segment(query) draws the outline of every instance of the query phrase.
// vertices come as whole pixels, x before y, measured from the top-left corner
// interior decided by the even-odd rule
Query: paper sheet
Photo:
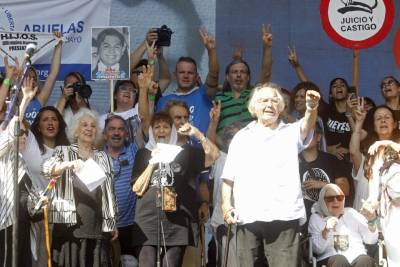
[[[180,146],[167,144],[161,143],[157,143],[157,147],[152,158],[150,159],[149,163],[153,164],[158,163],[169,163],[173,161],[177,155],[182,149]]]
[[[78,178],[85,184],[89,191],[92,191],[102,184],[106,178],[106,176],[104,172],[101,168],[93,159],[89,158],[89,159],[85,161],[83,167],[77,172],[75,172]]]

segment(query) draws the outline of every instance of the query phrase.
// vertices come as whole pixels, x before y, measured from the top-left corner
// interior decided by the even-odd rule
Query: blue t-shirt
[[[29,104],[26,109],[25,114],[25,118],[29,123],[31,125],[42,107],[42,106],[39,100],[35,97]]]
[[[158,102],[156,108],[157,112],[161,110],[169,100],[180,100],[186,102],[189,107],[190,113],[189,118],[189,122],[199,129],[201,132],[206,133],[210,122],[209,112],[210,112],[212,105],[211,101],[207,93],[204,85],[197,87],[186,93],[179,93],[177,92],[161,97]]]
[[[118,209],[117,227],[125,227],[134,224],[134,216],[136,200],[136,195],[131,189],[131,182],[132,172],[135,156],[138,149],[137,145],[134,142],[129,145],[124,147],[117,158],[112,158],[114,178],[114,183],[115,193]],[[107,149],[105,147],[104,151],[107,153]]]

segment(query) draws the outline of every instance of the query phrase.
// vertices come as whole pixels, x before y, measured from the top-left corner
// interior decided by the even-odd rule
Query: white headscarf
[[[340,188],[340,187],[335,184],[330,183],[328,184],[327,184],[320,190],[319,197],[318,201],[313,205],[312,210],[313,213],[317,213],[321,215],[322,217],[333,216],[329,211],[326,205],[325,200],[325,195],[327,190],[330,189],[336,192],[338,196],[339,195],[344,195],[343,191]]]
[[[156,140],[155,140],[152,127],[150,125],[149,130],[149,141],[146,143],[145,148],[151,151],[156,148],[157,144]],[[178,137],[176,129],[174,125],[172,125],[170,137],[168,144],[175,145],[177,144]]]

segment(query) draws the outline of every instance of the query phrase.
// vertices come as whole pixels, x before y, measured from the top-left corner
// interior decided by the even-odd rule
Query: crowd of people
[[[44,83],[39,81],[35,69],[31,67],[21,89],[19,110],[10,122],[3,121],[0,134],[0,266],[12,266],[12,227],[18,223],[18,266],[47,266],[48,262],[60,267],[107,266],[308,266],[307,256],[302,244],[309,238],[319,266],[375,266],[377,258],[366,248],[377,244],[379,231],[383,232],[389,266],[400,266],[399,229],[400,217],[400,134],[400,82],[393,76],[383,77],[380,88],[386,104],[377,107],[370,98],[358,96],[344,78],[334,78],[329,84],[329,96],[322,96],[319,87],[308,78],[294,49],[290,49],[288,59],[300,81],[290,91],[271,82],[273,38],[270,27],[261,27],[262,46],[261,67],[256,85],[251,85],[250,66],[245,60],[241,49],[237,49],[226,66],[223,85],[219,85],[220,69],[215,38],[203,29],[199,31],[200,39],[208,53],[208,73],[204,83],[199,76],[195,59],[184,55],[177,60],[173,74],[178,85],[172,93],[165,94],[172,76],[163,54],[163,47],[156,46],[157,32],[150,29],[143,41],[130,55],[131,79],[116,81],[114,89],[112,111],[99,115],[90,105],[91,89],[80,72],[69,72],[65,77],[61,96],[53,107],[46,103],[52,92],[61,61],[62,42],[55,47],[50,74]],[[5,118],[6,100],[12,86],[20,80],[23,67],[16,58],[14,66],[4,57],[5,73],[1,80],[0,98],[1,120]],[[14,189],[14,162],[18,158],[18,187]],[[210,229],[212,241],[205,243],[204,225]],[[13,211],[18,208],[18,222],[13,218]],[[15,192],[19,194],[18,206],[13,200]],[[46,242],[50,241],[50,250],[46,251]],[[99,38],[99,50],[104,38]]]

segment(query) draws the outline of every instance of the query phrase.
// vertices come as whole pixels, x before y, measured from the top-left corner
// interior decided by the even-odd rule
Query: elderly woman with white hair
[[[117,237],[116,224],[116,206],[111,161],[105,152],[96,150],[94,146],[96,138],[100,134],[97,130],[97,116],[92,110],[83,109],[74,115],[73,123],[68,128],[68,136],[71,142],[71,146],[57,146],[52,157],[43,163],[43,172],[46,178],[59,177],[55,187],[55,193],[50,205],[49,221],[55,224],[53,234],[53,266],[110,266],[109,255],[109,240],[111,231],[113,240]],[[77,173],[88,159],[93,159],[107,177],[101,185],[91,190],[87,188],[82,177],[78,178]]]
[[[308,230],[311,236],[314,252],[318,255],[317,262],[318,266],[326,265],[327,266],[348,266],[371,267],[375,266],[375,260],[367,255],[367,251],[364,244],[376,244],[378,240],[378,233],[376,223],[376,214],[373,212],[366,212],[362,215],[352,208],[344,208],[344,204],[345,196],[342,190],[335,184],[327,184],[321,189],[318,202],[313,205],[313,213],[310,218]]]
[[[266,258],[269,266],[298,266],[299,258],[299,219],[304,216],[305,210],[301,190],[298,160],[298,155],[310,142],[317,117],[317,112],[320,96],[318,92],[310,90],[306,95],[306,109],[304,118],[292,124],[286,124],[278,118],[284,107],[284,100],[279,86],[269,83],[255,87],[249,103],[249,111],[256,120],[239,131],[232,139],[223,172],[221,176],[223,180],[222,189],[222,208],[225,221],[230,224],[237,224],[237,253],[239,266],[253,266],[261,259]],[[233,192],[234,204],[231,198]]]

